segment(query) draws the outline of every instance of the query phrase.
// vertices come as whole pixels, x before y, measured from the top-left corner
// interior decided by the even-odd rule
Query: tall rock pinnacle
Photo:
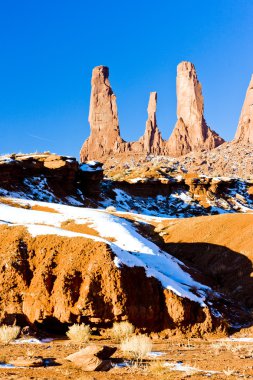
[[[235,140],[246,143],[253,143],[253,76],[252,74],[251,80],[249,86],[247,90],[245,99],[241,113],[235,137]]]
[[[201,84],[198,80],[195,68],[193,64],[189,62],[183,61],[177,67],[176,92],[177,90],[177,122],[171,136],[170,137],[166,144],[166,154],[173,156],[180,156],[188,153],[192,151],[197,151],[203,149],[212,149],[223,143],[224,141],[219,135],[208,127],[204,118],[204,100],[202,94],[202,88]]]
[[[162,139],[161,134],[157,126],[156,118],[157,96],[157,92],[151,92],[150,95],[149,102],[147,110],[148,114],[148,118],[146,123],[146,127],[144,135],[140,138],[139,142],[143,145],[143,152],[147,153],[148,154],[160,154],[162,151],[164,143]]]
[[[117,110],[116,97],[110,86],[109,77],[109,69],[104,66],[98,66],[93,69],[91,83],[91,92],[90,103],[89,120],[91,132],[90,136],[84,143],[81,149],[80,156],[82,162],[89,159],[103,160],[103,156],[111,154],[117,151],[122,140],[120,134],[118,116]]]

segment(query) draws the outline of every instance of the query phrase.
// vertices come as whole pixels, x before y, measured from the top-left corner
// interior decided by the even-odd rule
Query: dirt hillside
[[[114,263],[114,255],[110,248],[107,244],[80,237],[71,238],[53,235],[44,235],[33,237],[28,233],[25,227],[12,227],[0,225],[0,285],[2,290],[0,299],[1,321],[7,323],[13,323],[15,319],[19,325],[34,323],[41,328],[52,332],[61,332],[65,330],[68,324],[85,322],[94,327],[110,327],[114,321],[129,320],[137,327],[148,331],[177,330],[199,334],[212,331],[222,323],[211,315],[208,308],[202,308],[199,304],[177,296],[169,290],[163,289],[159,281],[152,277],[147,277],[143,268],[133,267],[118,268]]]
[[[253,308],[253,270],[252,266],[253,258],[253,214],[222,214],[224,215],[209,216],[184,219],[174,219],[160,224],[155,228],[166,244],[166,248],[179,259],[192,265],[206,275],[210,276],[218,291],[221,291],[249,308]]]

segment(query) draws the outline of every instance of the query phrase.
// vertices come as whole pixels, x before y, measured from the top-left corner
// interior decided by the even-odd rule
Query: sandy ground
[[[177,340],[172,338],[168,340],[156,341],[153,346],[153,352],[160,352],[162,356],[148,356],[138,368],[136,365],[129,367],[114,367],[108,372],[85,372],[64,359],[69,354],[75,352],[84,346],[74,344],[68,340],[56,340],[49,343],[37,344],[13,344],[0,346],[0,361],[7,361],[22,356],[40,356],[54,359],[56,365],[52,366],[36,368],[10,368],[6,369],[0,368],[0,379],[84,379],[91,380],[120,379],[124,380],[153,379],[182,379],[186,378],[195,379],[203,379],[208,378],[217,379],[253,379],[253,338],[251,342],[226,340],[207,340],[201,339]],[[182,361],[182,366],[188,366],[196,368],[183,371],[172,370],[168,365]],[[126,356],[118,349],[111,360],[115,363],[127,360]],[[91,341],[102,345],[107,344],[115,346],[115,342],[96,338]],[[217,371],[217,373],[212,373],[207,371]],[[203,370],[203,372],[198,371],[197,369]],[[167,363],[167,367],[163,365]]]

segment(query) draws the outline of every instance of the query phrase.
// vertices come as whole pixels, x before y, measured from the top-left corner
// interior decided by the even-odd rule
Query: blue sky
[[[208,125],[227,140],[233,138],[247,87],[253,70],[253,0],[180,0],[133,1],[41,0],[0,0],[0,153],[43,151],[48,150],[58,153],[78,156],[82,143],[89,133],[88,115],[91,71],[95,65],[109,65],[111,85],[117,97],[121,134],[128,141],[140,138],[145,128],[147,103],[150,91],[158,91],[158,104],[157,119],[164,138],[168,139],[176,120],[176,98],[175,91],[176,65],[183,60],[189,60],[195,64],[205,99],[205,115]]]

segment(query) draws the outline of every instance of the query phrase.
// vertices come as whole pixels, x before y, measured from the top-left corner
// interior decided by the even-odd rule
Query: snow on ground
[[[174,363],[169,363],[167,362],[165,363],[165,367],[169,367],[171,370],[190,373],[190,374],[193,373],[202,372],[208,375],[217,374],[222,372],[211,370],[205,370],[190,366],[179,361],[180,362]]]
[[[28,200],[12,199],[13,202],[31,207],[35,206],[47,207],[55,210],[57,213],[14,207],[4,204],[0,204],[0,222],[12,225],[23,225],[27,227],[29,232],[32,236],[52,234],[69,237],[82,237],[104,242],[111,247],[115,255],[115,265],[120,268],[122,265],[143,267],[149,277],[153,276],[160,281],[164,288],[170,289],[179,296],[188,298],[205,306],[206,293],[210,288],[195,281],[189,274],[185,272],[186,266],[181,262],[138,233],[132,223],[125,219],[101,210],[62,205],[53,203],[39,202]],[[68,220],[72,220],[77,224],[84,224],[97,231],[100,237],[65,230],[61,227],[62,223]]]
[[[23,338],[21,339],[17,339],[9,343],[14,344],[43,344],[48,343],[54,340],[54,338],[45,338],[40,340],[36,338]]]
[[[219,339],[219,341],[230,342],[236,342],[249,343],[253,343],[253,337],[231,337],[231,336],[227,338]]]

